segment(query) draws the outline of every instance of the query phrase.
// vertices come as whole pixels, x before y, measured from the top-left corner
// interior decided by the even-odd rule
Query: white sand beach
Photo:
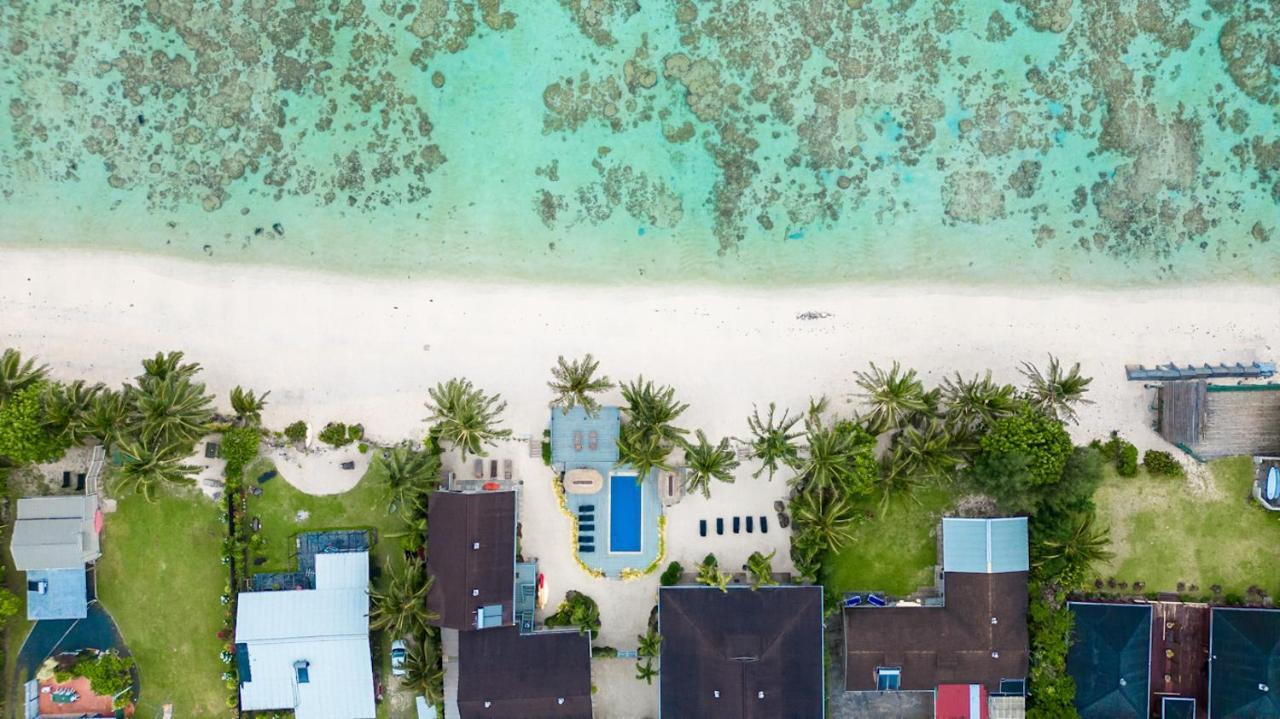
[[[424,434],[426,389],[452,376],[464,376],[507,399],[506,424],[518,436],[539,439],[548,417],[546,380],[557,355],[595,354],[610,377],[629,380],[639,374],[673,386],[690,407],[681,423],[716,437],[747,434],[746,418],[754,402],[802,410],[812,395],[827,394],[836,413],[858,408],[852,371],[897,360],[920,371],[928,385],[955,371],[968,375],[990,368],[998,380],[1022,381],[1016,370],[1023,359],[1041,363],[1050,352],[1095,378],[1074,434],[1082,442],[1117,429],[1141,448],[1164,446],[1150,427],[1149,395],[1140,384],[1125,381],[1124,364],[1273,361],[1280,347],[1280,288],[1203,286],[1156,290],[1105,291],[1070,288],[967,288],[920,284],[754,290],[721,287],[508,285],[364,278],[92,252],[2,249],[0,253],[0,342],[49,363],[55,375],[118,383],[139,373],[139,360],[160,350],[181,349],[205,367],[203,377],[227,408],[227,392],[236,384],[271,393],[263,420],[275,429],[301,418],[318,427],[329,421],[361,422],[372,441],[390,443]],[[568,589],[580,588],[598,599],[604,623],[600,643],[631,649],[656,599],[656,575],[631,582],[591,579],[571,560],[568,523],[550,489],[549,473],[523,442],[511,442],[494,456],[519,458],[525,554],[538,557],[551,584],[552,604]],[[698,519],[766,514],[785,491],[784,478],[752,480],[745,464],[735,485],[714,487],[711,501],[691,496],[668,512],[667,557],[691,566],[712,550],[726,568],[737,568],[751,551],[778,549],[775,570],[790,571],[786,533],[775,528],[767,535],[698,538]],[[603,716],[644,716],[656,713],[656,690],[600,687]],[[361,473],[330,470],[338,458],[325,456],[326,465],[305,492],[340,492]]]

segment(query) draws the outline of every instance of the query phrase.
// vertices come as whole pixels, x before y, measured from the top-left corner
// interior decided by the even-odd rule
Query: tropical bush
[[[785,409],[781,417],[776,417],[776,404],[771,402],[766,417],[762,419],[757,408],[753,408],[753,413],[748,419],[748,426],[752,434],[750,440],[739,440],[749,446],[752,457],[761,460],[762,466],[752,475],[755,479],[767,471],[770,481],[781,466],[795,469],[800,465],[799,448],[796,440],[804,434],[795,428],[802,417],[790,415]]]
[[[714,554],[708,553],[698,568],[697,579],[698,583],[719,589],[723,592],[727,592],[728,583],[732,578],[730,574],[719,571],[718,561]]]
[[[96,655],[85,655],[78,659],[72,673],[89,679],[93,693],[104,696],[113,696],[131,687],[132,683],[130,672],[135,662],[130,658],[122,657],[114,652],[103,652]]]
[[[0,625],[2,625],[12,617],[16,615],[20,606],[20,601],[18,597],[4,587],[0,587]]]
[[[256,427],[245,426],[227,430],[222,437],[221,452],[227,463],[225,473],[229,476],[233,475],[239,476],[245,466],[257,457],[261,439],[260,431]]]
[[[1181,464],[1170,453],[1158,450],[1149,450],[1144,453],[1142,463],[1149,473],[1154,476],[1179,477],[1185,476],[1185,471]]]
[[[298,420],[287,426],[284,430],[285,437],[291,441],[297,443],[302,442],[306,439],[307,433],[307,426],[306,422],[302,420]]]
[[[1138,467],[1138,450],[1132,443],[1124,442],[1120,449],[1117,459],[1116,465],[1118,474],[1123,477],[1133,477],[1137,475]]]
[[[72,443],[65,435],[66,423],[57,421],[52,415],[50,396],[52,385],[43,381],[37,381],[25,385],[0,403],[0,456],[17,463],[37,462],[41,463],[53,461],[61,457]]]
[[[565,599],[560,605],[555,613],[547,617],[545,623],[549,627],[577,627],[582,634],[589,632],[598,636],[601,626],[598,606],[591,596],[572,590],[565,594]]]
[[[321,431],[318,435],[319,440],[336,447],[344,446],[354,441],[350,434],[346,424],[339,422],[329,422]]]
[[[433,424],[428,442],[446,441],[461,451],[464,461],[468,453],[486,457],[483,446],[493,446],[497,440],[509,437],[512,432],[508,429],[497,429],[506,405],[499,394],[490,396],[464,378],[454,378],[429,390],[427,406],[431,413],[427,421]]]
[[[673,561],[666,568],[660,576],[660,586],[672,586],[678,583],[683,573],[683,567],[679,562]]]

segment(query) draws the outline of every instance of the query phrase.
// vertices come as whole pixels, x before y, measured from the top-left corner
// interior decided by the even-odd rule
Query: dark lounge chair
[[[716,532],[719,536],[724,534],[724,522],[723,518],[716,518]]]
[[[855,607],[861,605],[862,601],[862,596],[857,594],[848,597],[844,600],[843,605],[845,607]]]
[[[880,607],[886,607],[886,601],[882,598],[876,595],[872,594],[868,594],[867,597],[868,602],[873,606]]]
[[[579,522],[594,522],[594,514],[590,513],[586,514],[581,514],[578,516]]]
[[[584,545],[580,544],[578,548],[579,553],[594,553],[595,549],[594,545]]]
[[[344,470],[355,470],[355,461],[346,461],[341,463],[341,468]]]
[[[747,516],[745,519],[745,531],[748,533],[753,533],[754,529],[754,518],[751,516]]]
[[[768,522],[766,516],[760,516],[760,529],[761,533],[768,533]]]
[[[579,524],[579,531],[594,531],[594,524],[592,523]]]
[[[77,475],[76,492],[82,491],[85,489],[86,473],[78,473]]]
[[[736,534],[740,533],[740,518],[736,516],[732,518],[732,525],[733,533]]]
[[[71,479],[72,473],[69,471],[64,471],[62,481],[62,488],[70,488],[71,484]]]
[[[700,537],[706,537],[707,533],[707,523],[705,519],[701,519],[703,520],[699,520],[699,531]]]
[[[494,459],[490,461],[490,479],[496,479],[498,475],[498,461]]]
[[[484,460],[476,458],[473,463],[473,471],[475,479],[482,479],[484,476]]]
[[[587,512],[594,511],[594,504],[584,504],[579,507],[579,512]]]

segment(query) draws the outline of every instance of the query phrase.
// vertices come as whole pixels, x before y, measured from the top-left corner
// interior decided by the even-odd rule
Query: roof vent
[[[558,697],[557,700],[557,704],[559,705],[563,705],[565,701],[563,697]]]
[[[1120,678],[1120,686],[1123,687],[1127,686],[1127,681],[1124,677]]]
[[[474,597],[479,596],[480,593],[478,589],[473,589],[472,592],[472,596]]]
[[[992,651],[990,656],[994,659],[998,659],[999,657],[999,652],[997,651]]]
[[[480,543],[478,542],[474,542],[473,545],[473,550],[478,550],[480,547]]]
[[[484,704],[484,708],[490,708],[492,705],[491,701],[485,701]]]
[[[998,620],[994,615],[991,619],[991,625],[996,625],[998,624]]]
[[[1269,686],[1264,683],[1259,683],[1258,686],[1259,690],[1264,693],[1269,691]]]
[[[757,696],[758,700],[763,700],[765,696],[765,695],[764,691],[758,691]]]
[[[713,693],[715,698],[720,698],[720,694],[719,690],[714,690]]]

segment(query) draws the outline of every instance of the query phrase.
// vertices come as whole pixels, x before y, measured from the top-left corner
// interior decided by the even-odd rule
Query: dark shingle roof
[[[1268,719],[1280,717],[1280,610],[1214,608],[1211,613],[1209,710],[1211,719]]]
[[[513,626],[488,630],[459,632],[459,679],[457,701],[463,719],[539,719],[544,718],[591,719],[590,638],[574,630],[547,632],[522,635]]]
[[[438,492],[431,496],[428,520],[429,526],[428,571],[435,579],[428,597],[428,607],[438,615],[437,626],[462,630],[475,629],[477,611],[481,606],[498,605],[502,606],[502,625],[513,624],[515,532],[515,492],[500,492],[468,493]]]
[[[811,719],[823,714],[822,588],[818,586],[760,588],[757,592],[741,586],[724,592],[712,587],[663,587],[659,594],[659,630],[662,636],[660,690],[663,717],[758,717]]]
[[[1068,650],[1067,668],[1076,685],[1076,706],[1081,719],[1101,719],[1146,718],[1149,712],[1152,612],[1150,605],[1125,605],[1069,603],[1075,622],[1073,641]]]
[[[1001,680],[1026,678],[1029,652],[1026,618],[1028,600],[1026,571],[986,574],[952,572],[945,575],[945,607],[869,607],[849,608],[844,611],[846,691],[873,691],[877,689],[876,668],[881,667],[901,667],[900,687],[904,690],[931,690],[945,683],[982,683],[991,693],[999,692]]]

